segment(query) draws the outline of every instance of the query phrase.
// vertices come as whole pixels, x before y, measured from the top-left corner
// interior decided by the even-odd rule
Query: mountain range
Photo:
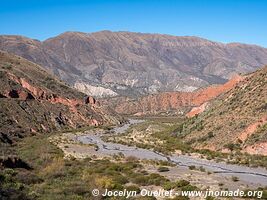
[[[225,151],[236,148],[245,152],[266,155],[266,90],[267,67],[260,69],[267,61],[267,49],[255,45],[237,44],[222,44],[195,37],[178,37],[165,35],[104,31],[90,34],[68,32],[42,42],[19,36],[0,36],[0,49],[6,50],[0,53],[0,97],[1,101],[0,140],[5,143],[12,143],[13,140],[30,134],[90,126],[113,124],[118,124],[124,119],[116,113],[127,115],[158,115],[164,113],[187,115],[187,119],[176,134],[181,136],[185,142],[189,143],[195,148]],[[91,96],[104,97],[110,97],[97,100]]]
[[[102,31],[94,33],[68,32],[62,34],[44,41],[40,41],[20,36],[0,36],[0,49],[23,57],[42,66],[67,83],[71,86],[83,92],[96,97],[115,96],[123,96],[134,97],[161,92],[177,91],[184,92],[190,92],[207,86],[213,84],[221,84],[237,75],[251,72],[267,64],[267,49],[259,46],[236,43],[225,44],[211,41],[197,37],[186,36],[182,37],[157,34],[150,34],[127,32],[118,32]]]

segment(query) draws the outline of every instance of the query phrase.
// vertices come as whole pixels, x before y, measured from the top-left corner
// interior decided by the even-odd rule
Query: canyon
[[[235,87],[239,82],[245,78],[245,76],[240,76],[238,75],[224,84],[218,85],[214,85],[191,92],[164,92],[156,94],[144,96],[137,98],[123,97],[105,98],[100,100],[103,104],[107,104],[111,107],[118,113],[125,115],[133,115],[137,116],[150,115],[156,115],[160,114],[169,115],[186,115],[191,117],[205,110],[209,103],[212,100]],[[192,108],[193,110],[189,112]]]

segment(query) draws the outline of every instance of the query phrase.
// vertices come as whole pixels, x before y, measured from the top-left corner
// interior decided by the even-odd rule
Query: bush
[[[138,195],[141,191],[142,190],[138,187],[140,186],[134,185],[128,185],[130,186],[126,186],[125,189],[128,191],[136,191]]]
[[[176,183],[172,182],[167,182],[163,185],[163,189],[166,190],[170,190],[175,188],[176,187]]]
[[[210,132],[208,132],[208,138],[210,138],[214,137],[214,135],[212,131]]]
[[[232,176],[232,181],[237,182],[239,181],[239,178],[235,176]]]
[[[192,170],[196,170],[196,166],[192,165],[188,167],[190,168],[188,169]]]
[[[223,146],[231,151],[235,150],[239,150],[240,148],[240,143],[236,144],[232,143],[229,143]]]
[[[33,184],[37,184],[43,182],[43,179],[42,179],[36,175],[32,173],[30,173],[26,171],[27,172],[19,172],[16,176],[16,177],[18,180],[18,181],[23,183],[24,184],[30,185]]]
[[[121,184],[125,184],[129,182],[128,179],[129,178],[125,178],[127,177],[120,175],[118,175],[114,177],[113,180],[115,182]]]
[[[201,172],[205,172],[206,171],[204,167],[202,166],[200,166],[199,169]]]
[[[190,184],[190,182],[186,180],[182,180],[184,179],[177,181],[176,183],[176,187],[180,188],[186,186]]]
[[[167,167],[161,166],[163,167],[159,167],[158,170],[158,172],[165,172],[169,171],[169,168]]]
[[[168,181],[169,180],[165,178],[165,177],[158,174],[153,173],[149,175],[148,174],[148,178],[149,182],[148,180],[149,185],[154,185],[158,186],[162,185]]]
[[[96,178],[96,180],[95,180],[98,187],[108,189],[113,189],[115,188],[115,184],[113,180],[111,178],[107,177],[98,177],[100,178]]]
[[[197,187],[189,184],[181,188],[182,191],[192,191],[199,190]]]

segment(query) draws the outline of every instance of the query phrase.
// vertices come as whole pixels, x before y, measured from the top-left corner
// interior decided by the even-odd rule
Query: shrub
[[[95,181],[97,185],[98,186],[102,188],[109,189],[113,189],[115,188],[115,184],[113,180],[111,178],[107,177],[99,177],[98,179],[97,177]]]
[[[141,192],[141,188],[140,190],[139,186],[135,185],[128,185],[130,186],[126,186],[125,189],[128,191],[136,191],[137,193],[137,194]]]
[[[186,186],[190,184],[190,182],[186,180],[182,180],[184,179],[177,181],[176,183],[176,187],[178,187],[178,188]]]
[[[223,146],[231,151],[240,149],[240,143],[236,144],[232,143],[229,143]]]
[[[196,168],[196,166],[192,165],[190,166],[189,167],[190,170],[195,170]]]
[[[199,169],[201,172],[205,172],[206,171],[204,167],[202,166],[200,166]]]
[[[239,180],[239,178],[235,176],[231,176],[233,177],[231,178],[233,182],[238,182]]]
[[[208,133],[208,138],[210,138],[214,137],[214,135],[212,131],[211,131],[209,132]]]
[[[153,173],[149,175],[148,178],[149,182],[148,180],[149,185],[154,185],[158,186],[162,185],[169,180],[165,178],[165,177],[158,174]]]
[[[129,178],[125,178],[127,177],[120,175],[118,175],[114,177],[113,180],[115,182],[121,184],[125,184],[129,182],[128,179]]]
[[[43,179],[42,179],[36,175],[32,173],[25,171],[26,172],[21,171],[23,172],[19,172],[16,176],[16,177],[18,180],[18,181],[28,185],[35,184],[43,182]]]
[[[182,191],[192,191],[197,190],[199,189],[195,186],[189,184],[181,188]]]
[[[172,182],[167,182],[163,185],[163,189],[166,190],[170,190],[175,188],[176,187],[176,183]]]
[[[148,178],[146,176],[142,175],[135,175],[135,176],[132,180],[133,183],[144,186],[149,185],[148,182]]]
[[[169,168],[167,167],[161,166],[163,167],[159,167],[158,170],[158,172],[165,172],[169,171]]]

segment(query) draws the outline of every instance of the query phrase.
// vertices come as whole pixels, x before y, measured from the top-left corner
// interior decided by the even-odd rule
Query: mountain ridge
[[[1,51],[0,52],[0,111],[1,115],[0,122],[0,142],[8,143],[12,143],[19,138],[40,133],[46,133],[88,126],[95,126],[120,123],[122,118],[117,115],[113,111],[106,107],[101,105],[92,97],[86,95],[71,88],[45,71],[39,66],[23,58]]]
[[[249,74],[237,85],[233,89],[228,91],[212,102],[208,109],[207,109],[202,113],[183,124],[179,133],[183,138],[186,141],[197,148],[204,149],[209,149],[213,151],[221,151],[225,152],[234,151],[241,151],[245,153],[267,155],[267,135],[266,137],[267,129],[267,87],[267,65],[264,68],[260,69],[253,73]]]
[[[35,41],[40,42],[42,43],[46,41],[62,35],[71,34],[77,34],[75,33],[83,34],[87,34],[87,35],[104,32],[109,33],[134,33],[142,35],[149,35],[168,36],[184,38],[197,38],[203,40],[205,40],[216,43],[219,43],[223,45],[237,45],[242,44],[240,45],[254,46],[263,48],[267,48],[267,47],[257,44],[252,43],[240,42],[222,42],[211,39],[209,39],[195,35],[175,35],[163,33],[142,32],[128,31],[115,31],[105,30],[101,30],[99,31],[90,32],[74,31],[66,31],[59,34],[55,36],[51,36],[45,39],[40,40],[42,39],[32,38],[30,37],[25,35],[9,34],[4,34],[0,35],[0,36],[9,37],[20,37],[25,39],[29,39]]]
[[[202,88],[192,92],[165,92],[143,96],[138,98],[118,97],[100,99],[101,104],[106,104],[113,108],[117,113],[125,115],[134,115],[138,116],[153,115],[159,115],[157,114],[166,115],[184,115],[186,114],[189,118],[204,111],[207,106],[208,106],[209,102],[226,92],[232,89],[241,81],[246,77],[244,76],[237,76],[224,84],[220,85],[212,85],[205,88]]]
[[[72,86],[94,96],[98,96],[98,92],[90,88],[98,87],[102,96],[116,95],[129,96],[137,96],[169,91],[192,91],[213,84],[219,84],[224,83],[235,75],[254,71],[267,63],[267,49],[256,45],[236,43],[224,44],[193,36],[173,36],[165,34],[151,34],[145,33],[101,31],[92,33],[72,32],[66,32],[43,41],[40,41],[19,36],[0,36],[0,49],[16,54],[41,65]]]

